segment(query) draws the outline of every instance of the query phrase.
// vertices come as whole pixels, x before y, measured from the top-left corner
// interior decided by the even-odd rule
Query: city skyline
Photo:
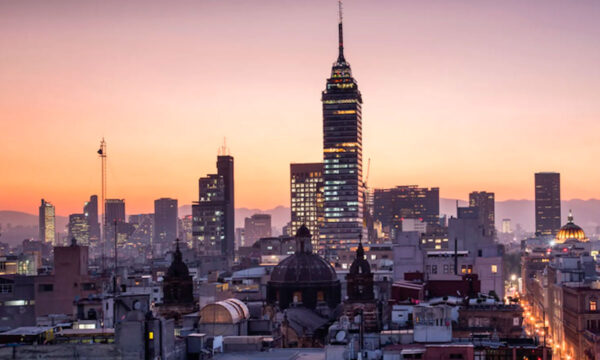
[[[195,197],[197,180],[212,169],[220,138],[226,136],[236,163],[236,198],[238,206],[265,209],[289,204],[289,163],[321,161],[322,120],[318,98],[336,51],[335,3],[309,3],[301,7],[288,2],[283,7],[269,1],[258,7],[240,3],[187,3],[177,9],[169,8],[180,25],[172,27],[171,17],[157,18],[164,9],[152,1],[144,8],[120,8],[109,2],[97,9],[64,1],[50,9],[42,5],[0,4],[1,38],[7,42],[8,53],[0,61],[0,107],[9,117],[7,129],[0,134],[0,159],[7,177],[0,179],[0,208],[34,213],[40,198],[46,198],[56,206],[56,215],[76,214],[90,194],[100,193],[100,164],[95,152],[102,135],[108,141],[108,198],[126,198],[128,213],[151,212],[154,199],[171,196],[188,205]],[[484,17],[464,22],[464,4],[410,5],[380,1],[371,6],[349,1],[345,11],[346,53],[358,77],[364,97],[364,160],[372,159],[370,187],[381,188],[413,184],[440,188],[440,197],[466,199],[472,190],[494,191],[497,200],[534,198],[532,173],[551,170],[562,174],[562,199],[600,198],[600,173],[593,168],[593,156],[599,152],[592,139],[600,127],[593,119],[600,115],[597,62],[600,52],[591,42],[600,29],[593,21],[600,12],[600,4],[578,4],[567,8],[554,1],[527,18],[534,6],[509,2],[511,10],[525,10],[517,16],[486,2],[470,8],[471,12],[495,17],[489,25]],[[68,5],[79,11],[75,19],[57,11]],[[142,10],[127,21],[113,14]],[[83,21],[92,21],[81,33],[69,34]],[[431,10],[430,25],[415,21]],[[518,29],[529,31],[521,38],[507,36]],[[271,20],[269,28],[259,23],[262,16]],[[226,12],[230,23],[218,24]],[[287,82],[293,67],[294,86]],[[233,110],[230,105],[232,97],[238,102]],[[566,130],[577,132],[577,136],[565,135]],[[154,30],[151,19],[160,23]]]

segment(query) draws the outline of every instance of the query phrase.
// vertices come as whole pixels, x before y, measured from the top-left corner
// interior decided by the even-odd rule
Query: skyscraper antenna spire
[[[344,55],[343,52],[343,16],[342,1],[340,0],[338,2],[339,22],[338,26],[339,48],[339,53],[337,62],[340,63],[344,63],[345,61]]]

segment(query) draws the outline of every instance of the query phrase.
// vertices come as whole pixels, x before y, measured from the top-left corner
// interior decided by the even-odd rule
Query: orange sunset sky
[[[217,150],[225,136],[235,161],[236,207],[268,208],[289,204],[289,163],[322,161],[322,124],[320,96],[337,53],[337,1],[302,1],[197,0],[193,1],[0,1],[0,208],[35,213],[42,197],[55,204],[58,215],[79,212],[87,197],[100,192],[100,162],[96,153],[102,136],[108,143],[108,198],[126,198],[127,213],[152,212],[154,198],[175,197],[184,205],[197,198],[197,178],[215,171]],[[495,191],[497,200],[533,198],[533,172],[560,171],[563,199],[600,197],[600,21],[599,1],[389,1],[344,1],[345,52],[363,95],[363,163],[371,158],[370,187],[415,184],[440,187],[441,197],[466,199],[471,190]]]

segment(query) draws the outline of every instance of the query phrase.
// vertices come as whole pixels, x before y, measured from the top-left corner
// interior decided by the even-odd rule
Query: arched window
[[[293,293],[293,301],[294,303],[298,303],[302,302],[302,292],[298,291],[297,291]]]

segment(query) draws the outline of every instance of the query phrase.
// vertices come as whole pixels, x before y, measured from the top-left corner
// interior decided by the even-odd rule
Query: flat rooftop
[[[216,354],[214,358],[216,360],[292,360],[325,360],[325,349],[297,348],[286,349],[278,348],[269,351],[237,352],[226,353],[220,354]]]

